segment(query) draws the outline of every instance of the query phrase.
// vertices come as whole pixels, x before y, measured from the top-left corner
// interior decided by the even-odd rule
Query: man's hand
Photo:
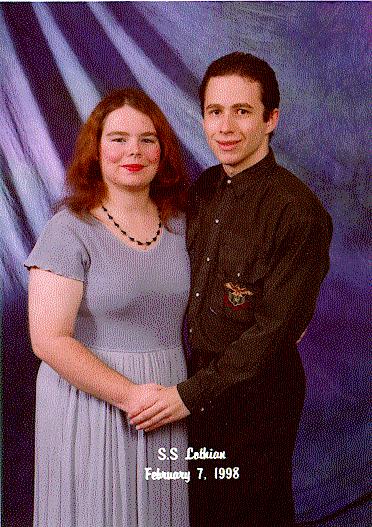
[[[156,402],[141,412],[132,412],[128,414],[130,419],[131,424],[135,425],[137,430],[144,430],[148,432],[165,425],[182,419],[188,416],[190,412],[184,404],[178,393],[176,386],[171,386],[173,387],[161,388],[156,394]]]

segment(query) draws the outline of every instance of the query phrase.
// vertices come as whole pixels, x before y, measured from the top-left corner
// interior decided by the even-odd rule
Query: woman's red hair
[[[161,148],[161,157],[158,171],[150,186],[150,196],[159,208],[162,221],[166,224],[170,217],[185,209],[189,182],[182,157],[178,140],[164,115],[155,102],[142,91],[134,88],[125,88],[112,91],[100,101],[83,126],[78,136],[72,161],[67,171],[66,179],[67,195],[61,203],[66,206],[73,212],[81,216],[98,206],[107,198],[107,188],[102,178],[99,159],[99,149],[104,121],[111,112],[126,105],[148,116],[153,122]]]

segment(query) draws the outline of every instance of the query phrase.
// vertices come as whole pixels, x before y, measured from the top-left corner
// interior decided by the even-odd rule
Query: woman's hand
[[[188,416],[190,412],[183,402],[175,385],[170,387],[161,387],[161,389],[156,392],[156,401],[151,406],[139,413],[133,413],[129,414],[130,424],[135,425],[137,430],[143,429],[147,432],[168,424],[182,419]]]
[[[126,392],[123,402],[117,406],[122,410],[130,414],[137,414],[148,408],[152,407],[157,400],[157,394],[163,387],[157,384],[137,384],[131,383],[130,386],[125,388]]]

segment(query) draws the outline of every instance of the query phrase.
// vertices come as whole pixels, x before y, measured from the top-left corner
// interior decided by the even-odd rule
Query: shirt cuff
[[[178,392],[183,402],[187,408],[191,413],[203,412],[205,404],[204,402],[203,391],[199,382],[198,378],[194,375],[188,379],[178,384],[177,387]]]

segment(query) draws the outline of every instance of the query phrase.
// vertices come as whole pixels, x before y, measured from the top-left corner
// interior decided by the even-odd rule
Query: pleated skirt
[[[185,460],[187,445],[186,425],[181,421],[149,433],[138,431],[130,425],[125,413],[109,404],[73,387],[46,364],[42,363],[39,370],[37,382],[35,450],[34,527],[189,527],[187,464]],[[186,378],[186,367],[182,348],[172,348],[125,353],[119,350],[97,349],[91,350],[111,367],[137,383],[157,383],[167,386],[174,385]],[[152,479],[152,473],[166,474],[163,479]]]

